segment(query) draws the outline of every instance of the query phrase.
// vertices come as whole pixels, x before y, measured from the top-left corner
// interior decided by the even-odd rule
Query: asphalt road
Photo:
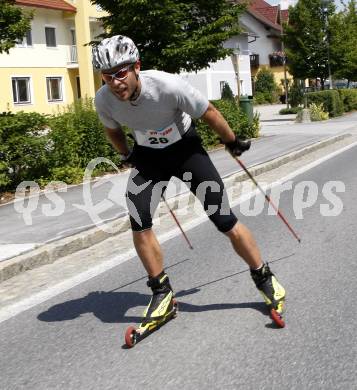
[[[357,211],[357,148],[355,147],[295,178],[293,187],[304,181],[313,181],[318,185],[319,195],[316,203],[303,211],[303,219],[296,220],[293,210],[293,191],[284,192],[280,205],[303,239],[300,247],[276,216],[268,216],[266,212],[256,217],[240,217],[254,231],[263,254],[286,288],[288,296],[287,328],[277,330],[271,323],[264,305],[251,280],[245,264],[236,257],[225,238],[208,222],[190,230],[189,235],[195,247],[193,252],[189,251],[179,236],[163,244],[167,268],[179,302],[180,312],[177,318],[169,323],[131,350],[122,348],[124,331],[129,324],[136,323],[149,299],[149,292],[145,285],[144,272],[136,257],[117,267],[0,324],[0,381],[2,389],[10,390],[75,389],[73,390],[164,388],[169,390],[188,389],[260,389],[357,389],[356,297],[357,293],[356,253]],[[345,183],[345,192],[338,194],[343,203],[343,212],[337,217],[322,217],[320,209],[321,204],[328,203],[322,194],[323,185],[332,179]],[[239,214],[239,206],[234,210]]]

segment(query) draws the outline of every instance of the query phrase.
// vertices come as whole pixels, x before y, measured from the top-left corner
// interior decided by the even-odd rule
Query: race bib
[[[181,139],[182,139],[181,135],[175,123],[172,124],[164,128],[157,130],[146,130],[146,132],[139,131],[135,131],[136,140],[139,145],[143,146],[157,149],[161,149],[173,144]]]

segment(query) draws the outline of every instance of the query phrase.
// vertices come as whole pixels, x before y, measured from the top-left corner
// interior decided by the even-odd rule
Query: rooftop
[[[269,4],[263,0],[235,0],[238,2],[243,4],[247,4],[247,12],[261,22],[269,27],[274,29],[278,31],[282,31],[282,27],[281,23],[288,20],[288,10],[280,10],[280,6],[273,6]]]
[[[45,8],[49,9],[60,10],[70,12],[76,12],[76,7],[70,4],[63,0],[16,0],[16,4],[19,5],[32,7],[39,8]]]

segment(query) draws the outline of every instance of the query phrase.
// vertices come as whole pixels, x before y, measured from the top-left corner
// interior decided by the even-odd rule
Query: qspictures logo
[[[125,223],[125,218],[118,219],[115,227],[110,222],[121,209],[122,215],[129,214],[133,220],[140,225],[142,223],[140,213],[132,199],[139,195],[145,195],[150,203],[150,213],[153,218],[161,199],[162,194],[169,185],[167,181],[153,183],[149,180],[138,185],[136,178],[139,173],[134,167],[128,175],[111,175],[103,178],[95,179],[93,173],[98,164],[106,164],[119,174],[119,169],[111,160],[101,157],[91,160],[84,173],[80,203],[69,204],[71,208],[77,208],[89,216],[92,226],[96,226],[107,233],[113,233]],[[273,186],[266,183],[259,183],[269,194],[275,205],[279,208],[283,193],[288,199],[296,220],[302,220],[307,211],[318,204],[320,215],[324,217],[337,217],[343,212],[343,202],[339,194],[346,193],[346,185],[341,181],[328,181],[322,184],[318,184],[312,181],[304,181],[296,182],[290,180]],[[185,215],[190,212],[194,218],[202,213],[202,205],[205,205],[205,211],[208,216],[217,213],[224,215],[229,214],[231,205],[237,205],[239,214],[249,217],[257,217],[265,212],[269,215],[276,215],[276,211],[269,205],[266,209],[267,204],[263,195],[257,192],[251,182],[242,182],[228,188],[223,194],[221,204],[210,204],[206,201],[211,193],[218,193],[222,191],[220,185],[214,181],[203,181],[196,189],[196,194],[193,207],[188,207],[189,196],[178,196],[177,215]],[[21,217],[24,223],[29,226],[33,224],[33,218],[35,214],[47,217],[57,217],[63,215],[69,205],[65,200],[63,195],[69,191],[68,185],[63,182],[50,182],[42,193],[38,184],[33,181],[24,181],[17,188],[15,196],[14,209]],[[183,180],[170,185],[170,199],[191,189],[192,173],[187,171],[183,176]],[[156,218],[155,224],[160,224],[160,218]],[[40,203],[40,196],[44,197]],[[242,197],[247,199],[241,202]],[[99,191],[102,187],[106,190]],[[97,196],[100,191],[102,196]]]

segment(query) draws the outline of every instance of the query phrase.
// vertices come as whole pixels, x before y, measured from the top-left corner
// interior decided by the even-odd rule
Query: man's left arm
[[[211,128],[217,133],[222,141],[226,146],[230,153],[235,156],[239,156],[250,148],[251,142],[247,141],[240,140],[231,129],[229,125],[220,112],[220,111],[215,108],[211,102],[209,105],[205,113],[200,118]]]
[[[226,121],[220,112],[216,109],[212,103],[210,103],[206,111],[200,119],[201,119],[211,128],[218,134],[224,144],[232,142],[235,140],[235,135]]]

